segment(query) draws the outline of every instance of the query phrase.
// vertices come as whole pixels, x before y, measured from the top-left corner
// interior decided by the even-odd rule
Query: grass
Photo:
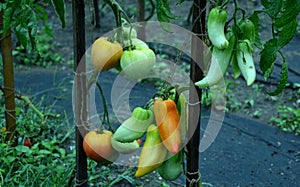
[[[72,174],[75,163],[75,151],[70,138],[74,129],[68,123],[66,116],[63,116],[59,118],[48,119],[44,126],[40,124],[41,121],[34,111],[33,111],[25,106],[18,110],[16,118],[17,122],[18,145],[16,147],[12,147],[5,142],[5,132],[0,133],[0,157],[4,159],[0,164],[0,186],[52,186],[55,184],[66,184]],[[42,107],[41,103],[36,103],[36,107],[43,113],[54,113],[49,108]],[[0,122],[1,128],[5,125],[4,110],[1,106],[0,113]],[[31,148],[23,145],[25,137],[30,137],[31,141],[33,144]],[[16,105],[20,106],[22,105],[22,101],[18,101]],[[3,99],[1,101],[1,105],[5,105]]]
[[[289,96],[282,94],[280,100],[283,100],[283,97],[293,103],[288,105],[281,101],[276,105],[277,110],[277,116],[271,118],[269,122],[269,123],[277,126],[281,129],[286,132],[293,133],[297,135],[300,135],[300,107],[299,109],[300,103],[300,89],[299,85],[295,85],[294,88],[298,91],[290,96]]]

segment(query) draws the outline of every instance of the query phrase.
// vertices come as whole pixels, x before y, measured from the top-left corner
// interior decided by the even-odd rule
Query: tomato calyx
[[[99,134],[103,134],[104,133],[103,130],[105,129],[101,128],[97,128],[99,129],[95,129],[96,133]]]
[[[136,50],[136,46],[132,44],[123,48],[124,51],[131,51]]]

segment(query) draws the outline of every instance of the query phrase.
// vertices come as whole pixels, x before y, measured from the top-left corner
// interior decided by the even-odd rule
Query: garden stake
[[[188,123],[190,124],[188,131],[188,134],[191,138],[187,145],[187,160],[186,183],[186,187],[195,187],[202,186],[199,170],[199,154],[200,140],[201,104],[202,90],[196,87],[196,92],[194,92],[190,89],[189,99],[189,103],[195,103],[200,102],[196,105],[189,105],[189,119]],[[193,22],[192,32],[196,34],[192,38],[192,45],[191,54],[197,61],[191,60],[190,77],[191,81],[190,84],[190,88],[194,88],[194,83],[202,79],[203,77],[203,72],[197,64],[197,62],[203,63],[202,55],[203,47],[202,43],[197,42],[197,35],[203,36],[205,32],[205,11],[206,5],[206,0],[194,0],[193,5]],[[199,118],[197,119],[194,117],[197,112],[199,113]],[[195,129],[190,127],[195,125],[196,127]]]
[[[3,72],[4,86],[5,108],[6,130],[7,128],[6,142],[11,141],[11,145],[15,146],[17,143],[17,138],[15,137],[16,133],[16,127],[15,106],[14,81],[14,69],[13,65],[12,48],[12,43],[11,32],[10,30],[2,36],[1,37],[1,45],[3,64]],[[0,29],[3,29],[3,12],[1,12],[0,15]]]
[[[81,60],[85,53],[85,21],[84,0],[72,0],[73,25],[74,52],[75,87],[75,105],[74,109],[76,128],[76,179],[75,186],[81,186],[83,187],[88,186],[87,167],[87,157],[83,149],[83,138],[86,132],[87,120],[87,110],[86,106],[87,102],[87,90],[85,70],[86,70],[85,61]]]
[[[137,3],[138,10],[137,21],[143,23],[138,29],[138,38],[142,39],[140,40],[145,40],[145,23],[144,25],[145,19],[145,0],[138,0]]]

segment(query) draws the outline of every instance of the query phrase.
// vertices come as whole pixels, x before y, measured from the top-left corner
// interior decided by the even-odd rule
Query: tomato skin
[[[239,37],[243,40],[249,39],[248,40],[250,41],[252,49],[255,42],[255,27],[252,21],[248,19],[243,19],[238,21],[238,26],[240,30],[238,31],[242,32],[238,34],[242,35]]]
[[[140,155],[138,166],[138,168],[135,174],[135,177],[140,177],[145,175],[153,171],[160,166],[165,159],[166,155],[167,155],[167,151],[166,147],[162,144],[162,142],[159,131],[156,125],[152,124],[148,127],[146,134],[146,138],[141,152]]]
[[[134,28],[126,27],[122,27],[123,33],[123,39],[126,40],[137,38],[137,32]]]
[[[210,40],[214,46],[220,49],[224,49],[227,48],[229,43],[225,36],[224,29],[226,23],[227,15],[228,17],[226,10],[225,10],[219,6],[218,7],[212,8],[209,13],[208,17],[207,24],[208,35]]]
[[[150,49],[148,48],[145,48],[141,49],[137,49],[124,51],[120,61],[120,64],[124,74],[129,77],[135,79],[140,79],[150,74],[150,72],[155,63],[156,59],[155,53]]]
[[[125,40],[124,42],[124,46],[122,47],[130,47],[131,43],[134,47],[134,49],[140,50],[145,49],[149,49],[149,46],[143,41],[137,38],[133,38],[131,41],[131,42],[130,44],[130,40]]]
[[[180,121],[180,117],[177,109],[176,104],[174,101],[170,99],[166,100],[162,100],[162,98],[159,98],[155,100],[154,105],[154,113],[159,132],[164,145],[168,150],[170,153],[175,154],[179,151],[181,142],[180,131],[180,126],[179,128]]]
[[[247,86],[251,86],[255,81],[256,77],[256,71],[253,56],[253,52],[251,48],[252,43],[248,40],[241,40],[237,45],[237,52],[236,56],[239,69],[241,70],[241,74],[242,74],[246,82]]]
[[[91,50],[91,56],[92,62],[95,68],[99,71],[104,71],[108,70],[112,68],[118,67],[120,63],[120,59],[123,53],[123,49],[121,45],[117,42],[112,42],[108,41],[108,39],[104,37],[101,37],[96,40],[93,44]]]
[[[232,32],[227,32],[229,33],[226,33],[229,43],[226,49],[222,49],[222,50],[214,46],[212,50],[212,58],[211,63],[206,76],[201,80],[195,83],[195,85],[201,88],[203,88],[211,86],[217,84],[224,77],[227,70],[231,61],[234,50],[233,50],[236,43],[236,38]]]
[[[133,141],[134,142],[129,142],[123,143],[118,141],[113,138],[111,140],[113,148],[119,152],[119,153],[126,154],[130,154],[134,152],[138,149],[139,149],[140,144],[139,144],[137,140]]]
[[[32,146],[31,140],[29,138],[25,138],[23,145],[28,147],[31,148]]]
[[[96,129],[87,133],[84,138],[83,143],[83,148],[85,152],[88,157],[95,161],[100,162],[107,160],[110,160],[116,153],[116,152],[113,148],[111,142],[112,134],[113,136],[112,132],[103,129],[103,133],[98,134]]]
[[[137,141],[140,146],[141,146],[143,142],[141,141],[143,140],[139,139]]]

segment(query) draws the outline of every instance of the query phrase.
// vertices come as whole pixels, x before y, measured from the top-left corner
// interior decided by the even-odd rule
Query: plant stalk
[[[3,64],[3,72],[4,86],[5,108],[6,130],[7,128],[6,141],[11,143],[12,147],[13,146],[17,145],[16,130],[16,118],[15,109],[14,76],[14,69],[13,65],[12,48],[12,43],[11,32],[10,30],[3,36],[1,36],[1,45]],[[3,23],[4,19],[3,16],[3,12],[1,12],[0,15],[0,29],[4,28],[3,27]],[[3,2],[5,1],[0,1]]]

